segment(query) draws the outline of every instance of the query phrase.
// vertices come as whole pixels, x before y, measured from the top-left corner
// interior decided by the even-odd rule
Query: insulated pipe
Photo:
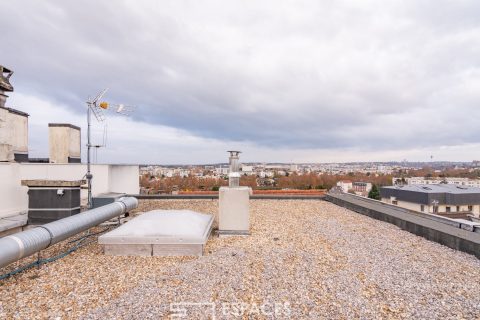
[[[59,242],[108,220],[134,209],[138,206],[138,200],[133,197],[123,197],[113,203],[49,223],[21,232],[1,238],[0,239],[0,269],[11,263],[35,253]]]

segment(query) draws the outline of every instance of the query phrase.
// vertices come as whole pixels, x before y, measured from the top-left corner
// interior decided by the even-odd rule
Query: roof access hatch
[[[213,220],[213,216],[188,210],[155,210],[140,215],[114,230],[104,235],[100,236],[98,240],[104,247],[104,252],[109,255],[172,256],[199,256],[203,255],[203,250],[211,231]]]

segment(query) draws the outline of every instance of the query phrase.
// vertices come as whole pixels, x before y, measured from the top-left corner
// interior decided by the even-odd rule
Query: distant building
[[[353,190],[356,194],[365,195],[369,193],[372,188],[372,184],[368,182],[353,182],[352,184],[352,188]]]
[[[229,172],[229,167],[227,166],[223,166],[225,167],[221,167],[215,168],[215,171],[217,175],[227,175]]]
[[[399,185],[403,184],[412,185],[436,185],[440,184],[459,185],[463,186],[476,187],[480,188],[480,179],[473,179],[457,177],[436,177],[432,178],[418,177],[410,177],[408,178],[393,178],[392,181],[394,185]]]
[[[249,175],[253,174],[253,166],[243,165],[242,165],[241,169],[242,173]]]
[[[337,182],[337,187],[339,187],[342,191],[346,193],[350,190],[353,189],[353,185],[352,181],[348,180],[342,180]]]
[[[480,214],[480,188],[465,186],[461,186],[446,184],[433,184],[428,185],[414,185],[394,186],[384,187],[380,188],[381,200],[384,202],[399,206],[411,210],[428,213],[432,213],[444,215],[462,215],[472,214],[478,218]]]

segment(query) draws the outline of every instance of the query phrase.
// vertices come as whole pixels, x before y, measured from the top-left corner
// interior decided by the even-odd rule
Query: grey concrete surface
[[[477,227],[473,231],[469,231],[462,227],[462,223],[459,221],[429,214],[418,213],[377,201],[348,194],[342,193],[331,193],[326,196],[326,200],[335,204],[378,220],[384,221],[396,225],[402,229],[457,250],[463,251],[474,255],[480,259],[480,233]]]

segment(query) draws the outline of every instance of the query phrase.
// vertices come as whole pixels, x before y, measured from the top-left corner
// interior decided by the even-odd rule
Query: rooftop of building
[[[8,107],[4,107],[0,106],[0,109],[2,109],[6,110],[11,113],[26,117],[29,117],[29,114],[19,110],[12,108]]]
[[[460,318],[480,318],[479,300],[480,284],[480,260],[471,255],[451,249],[401,230],[393,225],[372,219],[327,202],[315,200],[252,200],[250,205],[251,221],[251,237],[212,237],[207,244],[205,256],[197,258],[161,257],[129,257],[105,256],[93,236],[92,243],[57,261],[19,274],[4,281],[0,287],[0,318],[79,318],[94,319],[168,317],[172,315],[171,302],[215,303],[217,319],[225,309],[232,319],[232,303],[244,303],[253,318],[258,318],[254,305],[267,304],[269,313],[275,303],[289,303],[290,319],[312,318],[447,318],[453,315]],[[157,209],[189,209],[201,212],[215,214],[219,208],[217,200],[142,200],[137,211],[142,212]],[[210,306],[191,305],[186,308],[189,318],[207,318]],[[72,244],[68,240],[41,253],[44,258],[63,251]]]
[[[48,127],[65,127],[74,129],[78,130],[81,130],[81,128],[77,126],[67,123],[50,123],[49,122]]]
[[[386,186],[381,188],[392,190],[400,190],[417,192],[428,193],[440,193],[463,194],[475,194],[480,193],[480,188],[477,187],[461,186],[449,184],[420,184],[416,185],[408,185]]]

